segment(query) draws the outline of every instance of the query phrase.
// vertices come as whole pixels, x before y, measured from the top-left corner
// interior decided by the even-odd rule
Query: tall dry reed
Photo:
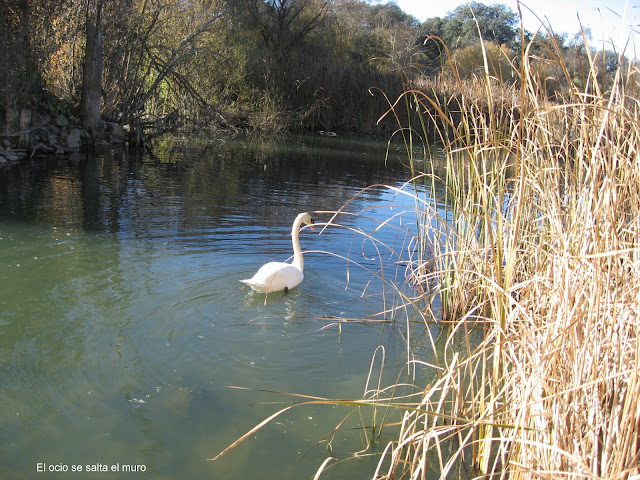
[[[640,114],[636,80],[638,71],[617,72],[610,91],[601,91],[596,81],[598,70],[594,63],[586,89],[580,90],[572,83],[561,102],[548,100],[532,72],[534,59],[527,47],[523,48],[514,109],[495,108],[493,81],[485,75],[483,96],[457,98],[459,121],[451,121],[451,103],[420,90],[405,92],[405,99],[426,115],[422,123],[437,124],[444,144],[448,163],[446,175],[448,222],[425,222],[420,225],[424,238],[432,238],[430,268],[420,261],[414,263],[416,281],[429,296],[442,302],[443,319],[451,321],[439,376],[426,388],[414,410],[405,411],[399,438],[389,444],[374,478],[425,478],[429,470],[444,478],[465,463],[475,468],[466,475],[519,478],[625,478],[640,475]],[[471,329],[482,329],[483,341],[475,345],[469,340]],[[402,133],[414,144],[422,132],[407,127]],[[466,348],[461,350],[455,336],[467,337]],[[559,54],[554,57],[571,83]]]
[[[572,84],[556,44],[558,68],[566,74],[570,87],[561,100],[548,98],[535,74],[531,44],[523,46],[518,72],[520,82],[509,90],[513,104],[505,109],[505,89],[488,76],[473,83],[476,95],[452,72],[461,87],[455,96],[434,95],[428,90],[408,90],[387,112],[402,125],[398,111],[417,111],[418,124],[403,126],[397,133],[405,138],[415,189],[399,192],[415,200],[417,235],[400,250],[411,254],[396,263],[406,265],[414,289],[410,295],[399,285],[386,288],[400,304],[386,304],[383,313],[421,309],[416,317],[428,321],[433,314],[444,327],[440,337],[431,341],[436,354],[435,366],[411,359],[412,372],[424,368],[430,381],[425,388],[403,384],[367,388],[363,399],[350,401],[305,397],[299,404],[331,404],[355,408],[372,434],[367,440],[371,446],[382,437],[373,435],[387,426],[400,429],[392,441],[377,447],[381,452],[374,479],[418,479],[454,476],[516,478],[637,478],[640,474],[640,106],[636,71],[618,71],[608,92],[599,88],[597,67],[591,62],[590,80],[582,91]],[[434,125],[445,152],[446,172],[437,176],[427,141]],[[422,196],[418,183],[446,188],[444,215],[434,196]],[[286,407],[254,428],[230,447],[235,446],[292,406]],[[338,461],[330,456],[321,465],[316,478]],[[386,284],[405,281],[397,275],[381,278]],[[425,145],[422,156],[414,154],[419,144]],[[400,424],[393,424],[393,413],[399,414]]]

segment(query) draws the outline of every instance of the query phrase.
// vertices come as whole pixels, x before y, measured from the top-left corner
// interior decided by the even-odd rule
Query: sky
[[[606,49],[612,50],[614,45],[618,53],[623,50],[630,37],[630,25],[634,25],[634,32],[625,51],[627,57],[636,58],[640,56],[640,33],[640,0],[521,0],[524,28],[534,33],[540,26],[540,20],[550,24],[556,34],[568,34],[570,38],[580,31],[579,16],[583,26],[591,28],[591,39],[589,43],[591,47],[601,49],[604,41]],[[421,21],[438,16],[442,17],[467,1],[461,0],[394,0],[403,11],[412,15]],[[518,13],[517,0],[478,0],[486,4],[502,3]],[[534,12],[540,19],[539,21],[533,14]]]

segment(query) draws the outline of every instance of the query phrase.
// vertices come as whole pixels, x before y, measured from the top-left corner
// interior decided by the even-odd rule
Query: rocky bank
[[[113,122],[104,122],[99,132],[93,137],[85,130],[74,124],[64,115],[49,115],[26,109],[7,114],[6,133],[0,133],[0,167],[18,162],[28,157],[36,154],[63,155],[71,153],[91,145],[116,145],[125,143],[127,136],[126,129]]]

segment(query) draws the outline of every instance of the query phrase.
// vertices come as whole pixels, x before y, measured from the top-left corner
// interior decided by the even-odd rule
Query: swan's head
[[[310,214],[305,212],[298,215],[298,219],[297,219],[300,223],[301,224],[310,225],[311,229],[315,231],[314,225],[314,221]]]

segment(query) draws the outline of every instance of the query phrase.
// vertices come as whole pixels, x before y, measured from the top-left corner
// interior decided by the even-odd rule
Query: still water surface
[[[382,309],[380,281],[342,256],[377,271],[376,248],[347,228],[375,229],[375,220],[408,211],[391,222],[400,227],[383,229],[375,235],[400,249],[408,248],[406,231],[411,232],[412,204],[385,188],[374,188],[352,200],[345,210],[362,216],[338,218],[346,228],[329,227],[319,235],[306,228],[300,235],[305,257],[305,282],[287,294],[260,295],[239,284],[266,261],[287,259],[291,254],[290,225],[298,211],[334,211],[372,184],[401,185],[410,172],[396,161],[385,162],[386,143],[306,138],[286,141],[226,140],[211,142],[169,140],[159,150],[159,159],[109,151],[77,159],[36,159],[0,173],[0,478],[26,479],[37,478],[259,478],[298,479],[311,477],[327,454],[326,437],[351,408],[325,406],[303,407],[284,414],[217,462],[206,461],[281,406],[267,403],[293,400],[261,389],[337,398],[362,398],[371,358],[379,344],[386,348],[385,382],[393,382],[410,354],[428,360],[428,348],[420,349],[424,327],[414,327],[414,349],[407,353],[405,322],[386,324],[345,323],[339,330],[326,317],[355,318],[371,316]],[[370,478],[375,460],[346,461],[322,478]],[[336,436],[331,447],[343,458],[364,447],[362,433],[348,428]],[[120,473],[86,473],[87,468],[104,469],[119,464]],[[145,473],[122,473],[123,465],[144,466]],[[315,222],[326,222],[331,214],[314,212]],[[61,474],[37,472],[61,466],[69,471]],[[84,474],[72,473],[74,465],[82,467]],[[229,389],[229,384],[254,390]]]

